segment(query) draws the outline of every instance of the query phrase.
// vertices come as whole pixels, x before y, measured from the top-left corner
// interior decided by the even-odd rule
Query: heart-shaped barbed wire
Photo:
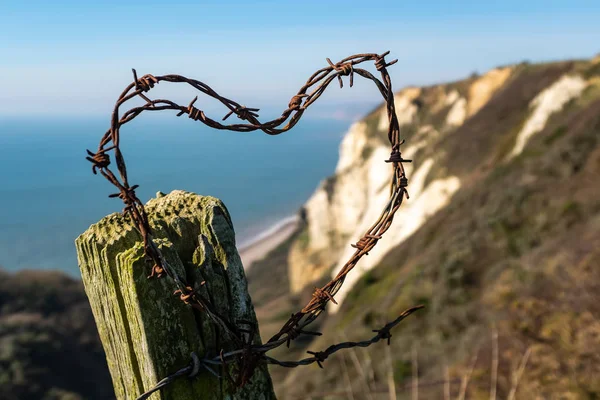
[[[373,249],[391,225],[394,216],[408,193],[406,189],[408,182],[402,163],[412,161],[401,158],[400,146],[405,142],[400,140],[399,124],[396,115],[391,80],[386,68],[398,60],[387,63],[384,58],[390,51],[380,54],[359,54],[348,57],[334,64],[327,58],[328,66],[316,71],[292,98],[280,117],[265,123],[259,121],[258,109],[246,107],[220,95],[203,82],[178,75],[155,76],[148,74],[139,78],[133,69],[134,81],[126,87],[119,97],[113,110],[110,127],[101,140],[96,153],[87,150],[94,175],[98,172],[118,189],[118,193],[108,196],[121,198],[124,204],[123,214],[130,216],[141,234],[146,258],[153,266],[149,277],[160,277],[165,274],[174,280],[177,293],[182,301],[207,314],[212,321],[230,335],[239,346],[238,350],[222,353],[219,357],[199,359],[194,353],[191,364],[181,370],[138,398],[143,399],[178,376],[198,371],[202,367],[217,375],[209,366],[237,363],[238,375],[235,384],[240,387],[247,383],[260,361],[287,367],[294,367],[315,362],[320,365],[328,356],[341,349],[357,346],[365,347],[380,340],[391,338],[390,330],[402,320],[422,306],[411,307],[396,319],[377,331],[372,339],[362,342],[346,342],[335,345],[322,352],[308,352],[313,356],[299,361],[279,361],[267,356],[267,352],[284,344],[288,345],[300,335],[320,335],[320,333],[307,331],[306,327],[316,319],[330,301],[336,303],[334,297],[343,284],[346,276],[363,256]],[[136,195],[137,185],[129,185],[125,162],[120,146],[120,128],[145,111],[172,110],[215,129],[245,132],[260,130],[270,135],[277,135],[291,129],[299,121],[305,110],[321,96],[336,76],[342,89],[342,76],[349,76],[351,88],[355,73],[375,83],[385,101],[388,120],[388,137],[391,147],[391,155],[385,162],[392,164],[393,174],[390,184],[390,198],[378,218],[362,237],[352,246],[357,249],[335,277],[323,287],[315,289],[311,299],[304,308],[293,314],[277,333],[264,344],[254,346],[251,340],[244,340],[242,333],[248,331],[234,326],[219,315],[208,300],[201,296],[180,277],[171,268],[152,239],[152,233],[144,206]],[[234,114],[240,119],[249,123],[224,125],[206,116],[203,111],[195,107],[196,97],[186,106],[164,99],[151,100],[146,94],[157,84],[162,82],[185,83],[206,95],[219,101],[230,110],[223,120]],[[120,117],[119,108],[128,101],[138,97],[145,101],[144,105],[131,108]],[[378,79],[368,71],[354,66],[372,60],[383,79]],[[120,179],[110,170],[109,151],[113,151]]]

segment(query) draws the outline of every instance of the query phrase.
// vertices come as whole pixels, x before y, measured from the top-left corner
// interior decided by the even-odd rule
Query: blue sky
[[[427,84],[463,78],[474,71],[483,72],[496,66],[526,60],[541,61],[571,58],[589,58],[600,51],[600,1],[505,0],[501,2],[485,1],[263,1],[173,2],[143,1],[0,1],[0,115],[58,115],[67,114],[108,116],[119,93],[132,79],[130,69],[136,68],[139,74],[178,73],[201,80],[223,95],[248,106],[261,108],[263,117],[273,117],[286,107],[289,99],[314,71],[326,65],[325,57],[336,60],[355,53],[392,51],[389,59],[398,58],[400,62],[389,69],[395,89],[414,84]],[[365,82],[355,82],[355,88],[332,86],[307,115],[317,117],[332,115],[352,119],[380,102],[376,89]],[[191,92],[161,84],[160,94],[185,103],[195,95]],[[217,109],[207,101],[200,106],[209,112]]]

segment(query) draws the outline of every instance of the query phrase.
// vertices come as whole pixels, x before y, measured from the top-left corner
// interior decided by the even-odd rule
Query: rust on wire
[[[230,335],[239,346],[237,350],[220,353],[218,357],[202,359],[166,378],[139,399],[145,398],[177,377],[199,371],[201,367],[218,376],[209,365],[222,366],[226,371],[225,375],[231,379],[226,365],[234,364],[237,371],[236,384],[239,388],[247,383],[258,365],[268,363],[288,367],[295,367],[316,362],[320,367],[328,356],[339,350],[356,346],[365,347],[382,339],[391,340],[390,329],[422,306],[411,308],[381,329],[376,331],[377,335],[370,340],[362,342],[347,342],[332,346],[322,352],[308,352],[314,356],[297,362],[279,361],[267,356],[266,353],[284,344],[288,345],[300,335],[321,335],[304,329],[317,318],[329,302],[336,303],[334,297],[343,285],[346,276],[363,256],[367,254],[390,227],[395,214],[407,193],[408,182],[403,163],[412,161],[403,159],[400,151],[401,141],[391,81],[387,68],[398,61],[385,62],[389,51],[382,54],[369,53],[353,55],[335,63],[327,59],[328,66],[316,71],[291,99],[286,110],[279,117],[267,122],[260,122],[257,108],[247,107],[220,95],[207,85],[197,80],[174,74],[158,76],[148,74],[138,77],[136,70],[132,70],[134,79],[119,96],[112,114],[110,127],[103,136],[95,153],[88,150],[86,159],[92,163],[92,172],[103,176],[118,189],[118,193],[108,196],[121,198],[125,206],[123,212],[131,218],[142,236],[145,255],[152,267],[150,277],[160,277],[165,275],[174,280],[176,288],[175,293],[185,303],[207,314],[211,321]],[[392,164],[393,174],[390,184],[390,199],[375,222],[353,247],[357,249],[333,279],[321,288],[316,288],[310,301],[290,318],[272,338],[262,345],[252,345],[252,334],[245,340],[242,335],[249,330],[241,329],[218,315],[211,303],[176,275],[152,240],[152,233],[144,206],[135,193],[139,185],[131,185],[128,178],[125,160],[120,148],[121,127],[147,111],[174,110],[178,117],[187,114],[189,118],[216,129],[243,132],[260,130],[269,135],[277,135],[292,129],[300,119],[306,109],[318,99],[334,79],[343,87],[342,77],[349,76],[351,88],[356,74],[373,82],[385,101],[388,120],[388,137],[391,148],[390,157],[385,162]],[[187,105],[181,105],[169,100],[149,98],[146,94],[159,82],[184,83],[224,105],[230,111],[222,118],[222,122],[235,114],[238,119],[248,123],[236,123],[225,125],[206,116],[205,112],[195,106],[198,95]],[[121,114],[121,107],[130,100],[138,97],[145,101],[144,105],[134,107]],[[357,65],[371,61],[381,76],[381,80]],[[113,151],[119,177],[109,169],[111,162],[108,151]]]

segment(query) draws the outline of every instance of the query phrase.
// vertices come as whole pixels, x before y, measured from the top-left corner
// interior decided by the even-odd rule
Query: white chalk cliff
[[[451,198],[463,185],[462,177],[454,174],[448,157],[444,157],[444,147],[435,145],[451,139],[454,133],[478,114],[513,77],[517,66],[492,69],[486,74],[455,83],[422,88],[408,87],[395,94],[395,105],[402,136],[406,141],[401,150],[404,158],[414,159],[413,164],[405,164],[408,178],[410,199],[405,200],[395,217],[392,225],[368,256],[364,256],[348,276],[336,299],[341,304],[348,292],[364,273],[378,265],[389,251],[406,240],[433,215],[448,204]],[[387,141],[387,115],[383,105],[362,120],[352,125],[341,143],[339,161],[334,175],[323,181],[305,205],[306,226],[293,245],[288,257],[291,291],[296,293],[317,280],[334,276],[356,250],[350,245],[356,243],[376,220],[389,198],[389,185],[393,167],[384,161],[390,155],[390,147]],[[550,116],[561,110],[568,101],[581,95],[587,84],[582,77],[574,75],[562,75],[532,100],[521,130],[514,136],[512,149],[506,157],[513,157],[522,152],[531,136],[542,129]],[[327,308],[334,313],[338,307]]]

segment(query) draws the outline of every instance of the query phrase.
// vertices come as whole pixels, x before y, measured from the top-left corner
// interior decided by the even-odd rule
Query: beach
[[[274,249],[282,243],[294,233],[298,225],[298,216],[291,216],[281,221],[257,236],[254,240],[240,246],[239,253],[245,269],[247,270],[251,267],[252,263],[265,257],[270,251]]]

